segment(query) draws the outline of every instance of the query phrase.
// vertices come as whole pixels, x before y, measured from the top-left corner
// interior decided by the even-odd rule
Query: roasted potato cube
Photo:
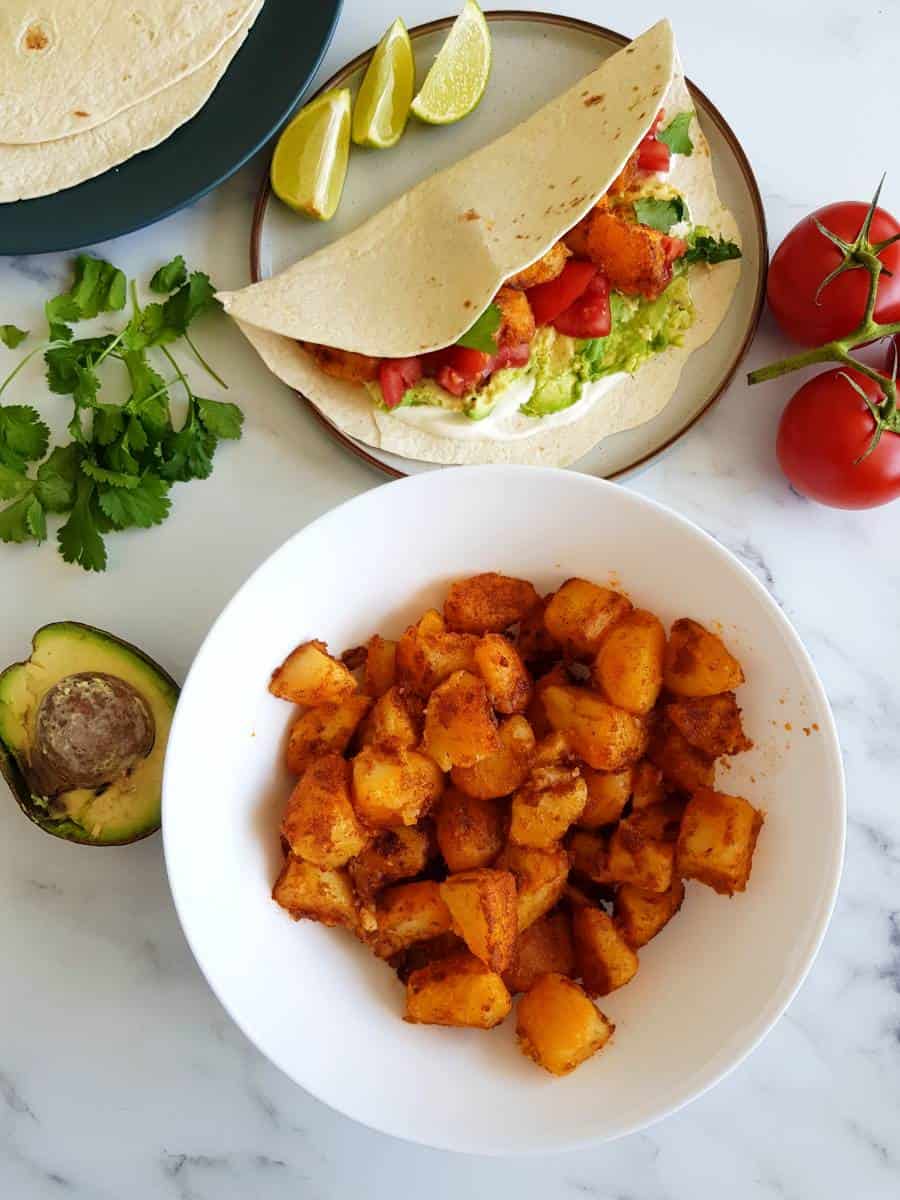
[[[451,930],[451,915],[440,893],[440,886],[436,881],[428,880],[419,882],[401,884],[385,889],[378,899],[375,913],[376,931],[368,938],[373,950],[378,957],[387,959],[416,942],[433,938]]]
[[[550,1073],[559,1076],[567,1074],[606,1045],[616,1028],[597,1008],[578,984],[560,973],[549,973],[541,976],[519,1002],[517,1012],[517,1033],[521,1051]]]
[[[375,635],[367,642],[363,685],[365,693],[377,699],[393,686],[396,680],[396,660],[397,642]]]
[[[331,926],[343,926],[356,931],[358,915],[352,886],[347,872],[340,869],[328,869],[289,855],[273,887],[272,898],[296,920],[306,918]]]
[[[345,751],[357,727],[371,706],[371,699],[361,694],[348,695],[342,702],[310,708],[297,719],[291,729],[286,754],[286,765],[291,772],[299,776],[316,759],[328,754],[340,754]]]
[[[535,741],[530,725],[524,716],[514,715],[501,722],[498,729],[499,749],[469,767],[453,766],[450,777],[457,788],[468,795],[482,799],[494,799],[509,795],[523,783],[529,773]]]
[[[415,943],[391,957],[389,961],[402,982],[406,983],[413,972],[443,959],[462,953],[467,953],[464,941],[454,933],[448,932],[428,940]]]
[[[563,663],[558,663],[535,682],[531,701],[526,711],[526,715],[537,738],[542,739],[554,731],[549,721],[543,702],[543,694],[550,686],[567,686],[571,683],[571,679]]]
[[[679,910],[684,899],[684,885],[680,878],[675,878],[670,889],[662,893],[647,892],[630,884],[623,884],[617,889],[613,909],[614,920],[628,944],[635,949],[639,949],[657,935]]]
[[[464,871],[489,865],[502,848],[504,841],[504,816],[496,800],[470,796],[454,788],[447,788],[435,813],[436,836],[438,847],[450,871]]]
[[[501,973],[509,966],[517,933],[517,896],[515,880],[510,871],[479,868],[450,875],[440,886],[441,896],[450,911],[453,931],[462,937],[470,951],[489,966],[491,970]]]
[[[398,644],[395,657],[396,681],[409,687],[425,698],[441,682],[457,670],[475,671],[474,654],[477,638],[473,635],[450,632],[446,630],[442,616],[435,610],[428,610],[417,624],[409,627],[402,636]]]
[[[694,879],[706,884],[720,894],[731,895],[745,890],[751,869],[754,851],[763,820],[763,815],[743,798],[724,794],[708,788],[701,788],[692,796],[684,812],[676,852],[678,873],[683,877]]]
[[[512,994],[528,991],[542,974],[556,973],[572,977],[575,972],[575,963],[570,916],[564,909],[558,909],[537,920],[518,936],[514,945],[511,965],[503,975],[504,982]]]
[[[734,755],[749,750],[754,744],[745,735],[741,720],[741,710],[738,706],[733,692],[727,692],[714,696],[685,698],[665,706],[665,713],[668,719],[692,746],[712,758],[722,755]]]
[[[544,614],[549,596],[536,604],[520,621],[516,644],[523,661],[530,666],[545,664],[561,656],[561,649],[552,637],[545,625]]]
[[[713,760],[689,743],[677,728],[664,720],[651,739],[648,751],[649,761],[659,768],[667,785],[689,793],[700,787],[713,785],[715,773],[715,765]]]
[[[509,843],[494,862],[494,868],[511,871],[515,879],[517,890],[517,922],[520,933],[555,906],[565,887],[569,869],[569,860],[566,852],[561,846],[546,850],[513,845]]]
[[[528,707],[532,693],[531,678],[518,652],[511,642],[500,634],[491,633],[482,637],[476,645],[474,653],[476,669],[484,681],[491,704],[496,711],[505,714],[521,713]]]
[[[587,788],[578,767],[547,766],[534,768],[528,780],[515,794],[512,801],[509,836],[511,843],[546,849],[552,847],[581,816],[587,800]]]
[[[645,759],[635,765],[633,771],[631,792],[632,810],[635,811],[661,803],[665,795],[662,780],[662,773],[653,763]]]
[[[609,870],[609,838],[592,833],[576,830],[568,838],[566,844],[572,871],[584,876],[596,883],[603,885],[613,882]]]
[[[371,836],[358,819],[351,802],[350,783],[350,764],[339,755],[329,755],[319,759],[309,766],[294,787],[282,818],[281,833],[293,854],[323,867],[333,868],[342,866],[361,852]]]
[[[268,690],[277,697],[299,704],[312,707],[328,704],[335,704],[357,691],[357,683],[349,669],[342,663],[329,655],[325,644],[320,641],[310,641],[298,645],[272,674]]]
[[[599,908],[585,905],[574,907],[572,914],[572,925],[577,969],[587,993],[592,996],[606,995],[629,982],[638,970],[638,956],[610,917]]]
[[[663,626],[655,615],[644,610],[633,610],[625,614],[604,636],[593,664],[592,675],[594,685],[612,704],[636,715],[646,715],[654,707],[661,689],[666,638]]]
[[[678,831],[667,828],[667,817],[660,818],[656,810],[666,808],[661,805],[651,809],[645,809],[620,822],[610,838],[607,867],[611,879],[618,883],[631,883],[644,890],[657,893],[668,891],[672,884],[675,850],[673,833]]]
[[[444,618],[449,629],[469,633],[484,634],[490,632],[499,633],[522,619],[539,601],[539,596],[530,582],[496,573],[489,572],[455,582],[450,588],[444,603]]]
[[[405,1020],[409,1022],[490,1029],[504,1020],[511,1008],[511,998],[501,978],[473,954],[465,952],[442,959],[413,972],[408,978]]]
[[[565,766],[571,766],[577,764],[578,760],[565,733],[559,731],[551,730],[535,747],[532,763],[532,767]]]
[[[391,748],[413,748],[420,742],[423,726],[423,704],[419,696],[407,686],[394,685],[376,700],[360,731],[360,742],[361,746],[376,745]]]
[[[386,885],[416,876],[424,870],[431,854],[431,840],[425,830],[415,827],[400,827],[379,832],[359,855],[348,863],[348,871],[361,906],[371,910],[377,895]]]
[[[733,690],[745,680],[740,664],[728,651],[721,638],[691,619],[683,618],[673,623],[665,653],[664,682],[667,689],[678,696],[691,697],[710,696]]]
[[[619,771],[609,772],[597,771],[589,767],[584,767],[582,773],[587,790],[587,803],[577,823],[581,828],[592,830],[614,823],[619,819],[631,795],[634,769],[626,767]]]
[[[365,746],[354,759],[352,765],[353,804],[359,817],[373,828],[387,828],[405,825],[415,825],[442,793],[444,784],[443,774],[430,757],[413,749],[373,746]]]
[[[443,771],[448,771],[454,766],[471,766],[500,749],[496,719],[492,710],[483,680],[467,671],[456,671],[432,692],[426,707],[423,747]]]
[[[593,768],[608,771],[619,770],[638,760],[646,750],[647,736],[644,725],[637,717],[616,707],[584,688],[553,685],[542,692],[542,700],[549,722],[553,728],[565,732],[575,754]]]
[[[595,655],[605,632],[632,609],[631,602],[621,594],[583,579],[573,578],[565,582],[547,603],[544,615],[545,626],[554,641],[562,647],[568,656],[577,658]]]

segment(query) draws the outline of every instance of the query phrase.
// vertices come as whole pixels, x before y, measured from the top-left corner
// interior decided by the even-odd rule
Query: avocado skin
[[[56,818],[50,815],[33,795],[15,752],[8,746],[0,731],[0,773],[7,783],[23,813],[45,833],[81,845],[102,847],[127,845],[141,840],[157,832],[161,826],[159,820],[129,836],[116,839],[100,839],[92,837],[89,831],[70,818]],[[39,628],[32,637],[32,654],[36,650],[41,635],[50,632],[61,633],[68,629],[88,634],[139,659],[160,680],[161,689],[171,694],[173,710],[181,689],[174,678],[150,656],[138,647],[117,635],[83,622],[68,620],[49,623]],[[7,672],[17,667],[26,667],[30,659],[8,665],[0,674],[0,682]]]

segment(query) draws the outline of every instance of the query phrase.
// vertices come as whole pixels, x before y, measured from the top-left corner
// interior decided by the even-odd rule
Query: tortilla
[[[201,109],[217,86],[246,37],[265,0],[254,0],[244,22],[205,66],[146,101],[127,109],[101,126],[69,137],[31,145],[0,145],[0,204],[47,195],[79,184],[162,142]]]
[[[49,141],[98,127],[124,111],[152,97],[206,65],[241,27],[245,26],[255,0],[144,0],[138,5],[120,0],[46,0],[35,6],[34,0],[5,0],[0,7],[0,144],[30,144]]]

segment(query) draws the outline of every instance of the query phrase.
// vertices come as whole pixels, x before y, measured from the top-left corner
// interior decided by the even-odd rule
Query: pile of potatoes
[[[657,617],[608,587],[575,577],[543,600],[528,582],[489,572],[452,584],[441,612],[429,610],[395,642],[377,635],[339,660],[319,641],[301,643],[272,675],[270,692],[304,708],[290,729],[286,765],[298,778],[285,810],[281,830],[285,861],[272,895],[292,916],[345,927],[394,968],[406,986],[406,1021],[490,1029],[506,1018],[518,993],[517,1030],[522,1051],[553,1074],[565,1074],[605,1045],[614,1028],[592,1001],[626,984],[639,968],[638,952],[680,910],[688,878],[728,895],[745,889],[763,816],[745,799],[714,791],[715,759],[748,749],[734,692],[743,681],[743,669],[716,634],[687,618],[675,621],[668,635]]]

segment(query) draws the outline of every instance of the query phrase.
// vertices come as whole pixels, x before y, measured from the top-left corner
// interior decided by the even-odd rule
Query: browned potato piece
[[[533,767],[564,766],[576,765],[578,761],[565,733],[558,731],[552,730],[541,739],[535,748],[532,763]]]
[[[400,827],[379,832],[359,855],[348,863],[348,871],[361,905],[368,909],[372,907],[377,893],[388,884],[411,878],[424,870],[431,854],[431,841],[426,831],[416,827]]]
[[[397,682],[407,685],[423,697],[428,695],[437,685],[458,669],[474,671],[474,652],[478,640],[474,635],[449,632],[445,627],[443,617],[435,610],[428,610],[416,625],[410,626],[401,637],[396,650],[395,663]]]
[[[679,910],[684,899],[684,885],[680,878],[675,878],[670,889],[662,893],[647,892],[630,884],[623,884],[617,889],[614,904],[614,919],[628,944],[635,949],[639,949],[657,935]]]
[[[763,823],[763,815],[743,798],[723,794],[709,788],[701,788],[691,798],[685,810],[677,845],[677,867],[680,875],[705,883],[720,894],[731,895],[745,890],[750,873],[757,839]]]
[[[677,832],[677,821],[673,830],[668,825],[669,817],[663,804],[650,809],[645,809],[620,822],[609,839],[608,874],[616,883],[631,883],[644,890],[657,893],[668,891],[672,884],[675,850],[673,833]]]
[[[413,972],[443,959],[466,952],[465,943],[454,933],[448,932],[422,942],[414,943],[388,960],[402,982],[406,983]]]
[[[441,896],[450,911],[453,930],[463,938],[469,950],[496,972],[501,973],[509,966],[517,933],[517,897],[515,879],[509,871],[479,868],[450,875],[440,886]]]
[[[510,871],[515,878],[517,890],[518,929],[520,933],[555,906],[565,887],[569,869],[569,860],[566,851],[561,847],[545,850],[508,844],[494,862],[495,868]]]
[[[450,913],[440,893],[440,885],[433,880],[401,884],[385,889],[379,897],[375,914],[377,928],[369,940],[375,954],[381,958],[388,958],[414,943],[435,937],[452,929]]]
[[[504,817],[500,807],[495,800],[470,796],[454,788],[447,788],[435,814],[436,835],[438,847],[450,871],[465,871],[473,868],[487,866],[501,850],[504,842]]]
[[[587,789],[578,767],[547,766],[535,768],[527,781],[512,799],[509,838],[514,844],[546,849],[552,847],[581,816],[587,800]]]
[[[679,696],[692,697],[710,696],[733,690],[745,680],[740,664],[729,652],[720,638],[695,621],[684,618],[674,622],[670,634],[665,656],[664,682],[667,689]]]
[[[408,687],[395,684],[376,700],[360,731],[360,742],[361,746],[376,745],[391,748],[413,748],[420,742],[423,725],[423,705],[419,696]]]
[[[329,926],[344,926],[354,931],[359,923],[353,889],[346,871],[339,869],[327,869],[289,855],[273,887],[272,898],[296,920],[308,918]]]
[[[293,854],[323,867],[333,868],[341,866],[361,852],[371,835],[360,823],[352,806],[350,792],[350,764],[339,755],[329,755],[316,760],[303,774],[292,791],[281,824],[281,833]]]
[[[715,774],[715,765],[713,760],[691,745],[674,726],[665,721],[654,733],[649,746],[648,759],[661,770],[664,781],[672,787],[688,792],[704,786],[712,786]]]
[[[601,886],[613,881],[609,871],[609,838],[586,832],[576,831],[571,834],[566,843],[572,871],[585,876]]]
[[[505,714],[521,713],[528,707],[532,693],[532,683],[528,672],[516,649],[509,640],[499,634],[490,633],[479,640],[474,653],[476,669],[484,681],[491,704],[496,711]]]
[[[454,766],[471,766],[500,748],[496,719],[489,702],[485,685],[481,679],[467,671],[456,671],[432,692],[426,708],[423,747],[443,771],[447,771]]]
[[[526,715],[537,738],[543,739],[553,731],[547,716],[543,701],[543,694],[550,686],[568,686],[572,681],[563,663],[558,663],[535,682],[531,701],[526,711]]]
[[[665,713],[669,720],[692,746],[709,756],[734,755],[749,750],[754,744],[745,735],[741,720],[741,710],[738,706],[733,692],[726,692],[715,696],[686,698],[665,706]]]
[[[365,693],[376,698],[382,696],[396,682],[396,660],[397,642],[375,635],[367,642],[363,685]]]
[[[592,996],[606,995],[629,982],[638,970],[638,956],[608,915],[598,908],[586,905],[574,907],[572,914],[572,924],[577,968],[586,992]]]
[[[453,766],[450,777],[458,789],[470,796],[481,799],[493,799],[507,796],[520,787],[528,775],[535,746],[535,737],[528,722],[523,716],[517,715],[508,718],[500,724],[498,731],[500,746],[498,750],[469,767]]]
[[[530,582],[496,573],[489,572],[455,582],[450,588],[444,604],[444,617],[450,629],[468,633],[484,634],[490,632],[499,633],[522,619],[539,601],[539,596]]]
[[[310,641],[298,645],[272,674],[268,690],[275,696],[301,705],[313,707],[326,704],[335,704],[357,691],[357,683],[349,669],[342,663],[329,655],[325,644],[320,641]]]
[[[356,694],[348,696],[338,704],[325,705],[309,709],[300,716],[291,728],[286,754],[286,765],[292,773],[300,776],[314,760],[326,754],[341,754],[347,747],[358,725],[368,711],[372,702],[368,697]]]
[[[546,628],[544,615],[549,596],[539,602],[521,619],[516,644],[523,661],[530,665],[545,663],[549,660],[560,657],[561,650]]]
[[[575,754],[596,769],[610,771],[620,770],[640,758],[646,749],[647,735],[643,723],[633,715],[616,707],[584,688],[552,685],[542,692],[543,705],[552,728],[565,732]]]
[[[562,909],[558,909],[536,921],[518,936],[513,950],[512,963],[503,976],[504,982],[512,994],[528,991],[542,974],[556,973],[572,977],[575,971],[574,951],[569,913]]]
[[[366,746],[352,761],[353,804],[356,812],[363,821],[376,828],[387,828],[405,825],[415,825],[442,793],[444,781],[441,771],[428,756],[412,749]]]
[[[632,610],[620,619],[603,638],[593,665],[592,675],[594,684],[612,704],[636,715],[646,715],[654,707],[662,686],[663,663],[666,641],[664,628],[656,616],[644,610]]]
[[[581,828],[592,830],[616,822],[620,817],[631,795],[634,771],[631,767],[626,767],[619,771],[609,772],[597,771],[589,767],[584,767],[582,771],[587,790],[587,803],[577,823]]]
[[[554,244],[543,256],[529,266],[509,278],[506,282],[506,286],[524,290],[552,280],[560,275],[571,252],[561,240]]]
[[[635,765],[633,769],[631,796],[633,812],[661,803],[664,799],[664,791],[661,771],[653,763],[645,759]]]
[[[408,978],[405,1020],[409,1022],[490,1029],[500,1023],[510,1012],[512,1001],[502,979],[474,955],[465,952],[439,960],[413,972]]]
[[[517,1013],[517,1033],[521,1050],[550,1073],[559,1076],[567,1074],[606,1045],[614,1031],[614,1026],[585,994],[581,987],[563,974],[551,973],[541,976],[519,1002]]]
[[[631,601],[611,589],[602,587],[583,579],[574,578],[566,581],[548,601],[544,615],[545,625],[551,636],[570,657],[578,658],[596,654],[604,633],[632,609]]]

